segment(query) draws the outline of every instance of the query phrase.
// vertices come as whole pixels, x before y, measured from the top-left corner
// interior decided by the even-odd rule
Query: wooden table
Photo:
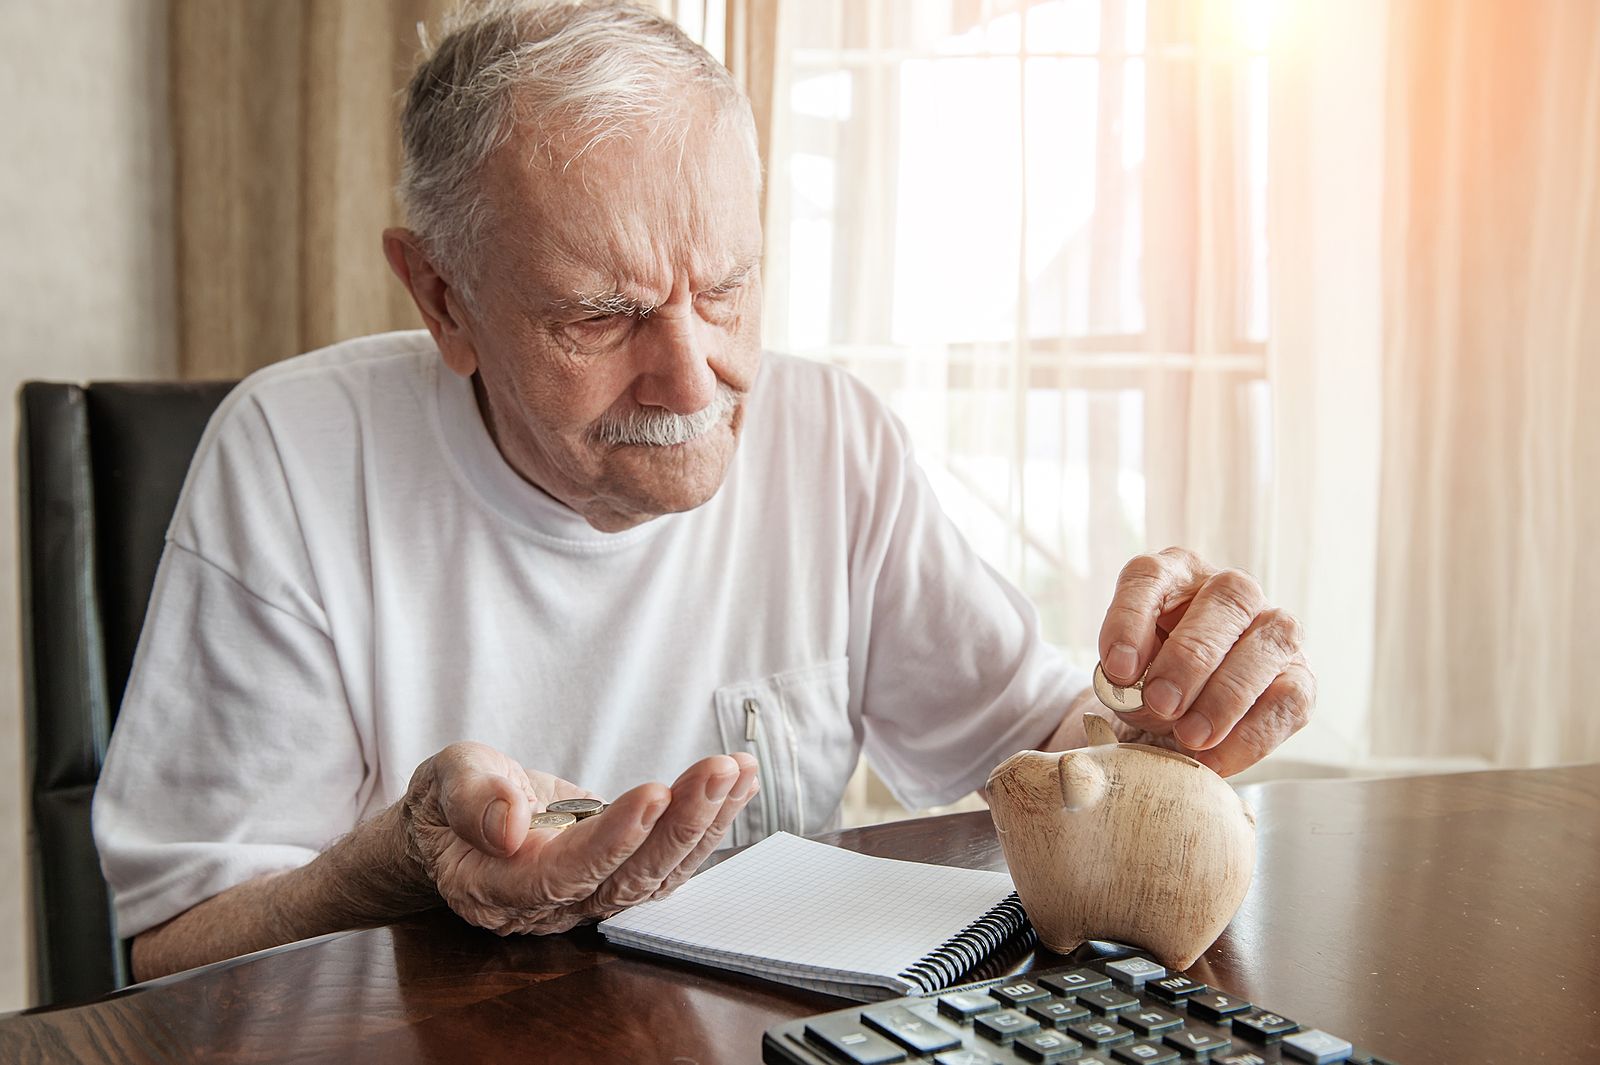
[[[1282,782],[1244,789],[1259,814],[1260,858],[1251,894],[1227,931],[1190,973],[1411,1065],[1471,1062],[1600,1062],[1600,770],[1598,766],[1355,782]],[[338,934],[140,985],[93,1004],[0,1017],[0,1061],[219,1061],[464,1062],[757,1062],[765,1027],[841,1006],[836,998],[612,950],[590,929],[548,938],[499,939],[437,912],[378,928]],[[824,836],[830,842],[874,854],[982,868],[1003,868],[988,816],[981,812],[873,827]],[[1062,962],[1041,952],[1014,967]]]

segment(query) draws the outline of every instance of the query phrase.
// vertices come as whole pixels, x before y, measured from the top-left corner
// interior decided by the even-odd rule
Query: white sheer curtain
[[[768,198],[767,344],[845,365],[877,388],[908,424],[944,504],[983,554],[1020,583],[1042,610],[1051,637],[1088,662],[1116,571],[1133,553],[1177,542],[1260,573],[1266,565],[1273,405],[1267,372],[1267,45],[1261,12],[1243,3],[1149,4],[1139,0],[925,0],[916,4],[833,2],[784,5],[780,26]]]
[[[1600,489],[1600,102],[1600,6],[1586,0],[1547,0],[1534,4],[1462,4],[1444,0],[1411,0],[1395,7],[1387,194],[1387,276],[1383,481],[1373,733],[1376,754],[1403,757],[1448,755],[1510,765],[1600,759],[1600,719],[1588,684],[1600,627],[1594,603],[1600,587]]]
[[[1050,636],[1087,661],[1115,571],[1131,553],[1178,542],[1261,575],[1269,595],[1305,619],[1322,692],[1317,717],[1284,756],[1350,767],[1525,763],[1600,757],[1600,716],[1580,709],[1582,653],[1600,632],[1588,605],[1600,570],[1587,546],[1600,530],[1600,497],[1583,479],[1600,464],[1600,210],[1600,8],[1583,0],[1468,6],[1444,0],[925,0],[916,4],[759,1],[776,43],[770,97],[767,343],[845,365],[875,385],[907,422],[948,509],[980,550],[1040,604]]]

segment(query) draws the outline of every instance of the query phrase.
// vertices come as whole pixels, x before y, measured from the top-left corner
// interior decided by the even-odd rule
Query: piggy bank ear
[[[1110,722],[1100,715],[1086,712],[1083,716],[1083,723],[1086,736],[1090,746],[1098,746],[1119,743],[1118,739]]]
[[[1081,752],[1067,752],[1060,755],[1057,768],[1062,805],[1066,810],[1076,812],[1091,809],[1097,805],[1106,791],[1107,783],[1105,772],[1097,759]]]

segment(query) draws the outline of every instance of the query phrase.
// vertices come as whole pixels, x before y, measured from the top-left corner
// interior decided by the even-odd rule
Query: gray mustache
[[[720,380],[712,401],[699,411],[684,416],[661,408],[641,408],[622,415],[606,415],[593,425],[589,434],[595,442],[605,446],[673,446],[689,442],[707,433],[726,420],[738,406],[741,394]]]

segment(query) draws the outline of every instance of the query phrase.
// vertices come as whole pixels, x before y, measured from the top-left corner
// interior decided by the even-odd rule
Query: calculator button
[[[1026,1008],[1026,1012],[1041,1021],[1046,1027],[1061,1028],[1078,1021],[1087,1019],[1091,1016],[1088,1010],[1074,1001],[1059,999],[1053,999],[1046,1002],[1031,1002]]]
[[[1138,998],[1115,989],[1107,989],[1082,993],[1077,996],[1078,1002],[1100,1015],[1115,1015],[1127,1010],[1138,1008],[1140,1003]]]
[[[1124,1012],[1118,1019],[1123,1024],[1144,1036],[1156,1035],[1183,1027],[1185,1019],[1173,1013],[1154,1006]]]
[[[975,1030],[980,1034],[996,1042],[1005,1043],[1017,1036],[1038,1030],[1040,1026],[1039,1021],[1013,1010],[1001,1010],[997,1012],[979,1016],[975,1021]]]
[[[1063,973],[1039,976],[1038,982],[1048,988],[1062,995],[1071,996],[1081,992],[1111,987],[1110,979],[1092,970],[1080,968]]]
[[[1146,958],[1134,957],[1106,963],[1104,967],[1107,975],[1121,983],[1136,988],[1151,980],[1165,976],[1167,972],[1165,968]]]
[[[1027,981],[1016,981],[995,986],[988,990],[991,995],[1005,1004],[1015,1006],[1052,997],[1050,991],[1034,983]]]
[[[1239,1014],[1232,1016],[1232,1029],[1235,1034],[1242,1035],[1256,1042],[1272,1042],[1287,1034],[1294,1032],[1299,1028],[1298,1023],[1278,1015],[1257,1008],[1246,1013]]]
[[[1190,995],[1209,990],[1208,986],[1181,975],[1171,975],[1151,980],[1145,985],[1145,990],[1169,1001],[1180,1001]]]
[[[1070,1025],[1067,1030],[1073,1037],[1093,1047],[1104,1047],[1128,1041],[1133,1038],[1133,1033],[1128,1029],[1105,1020],[1096,1020]]]
[[[1211,1065],[1267,1065],[1267,1059],[1253,1052],[1245,1052],[1212,1059]]]
[[[906,1054],[902,1049],[880,1035],[866,1029],[861,1023],[851,1016],[834,1014],[818,1018],[806,1024],[805,1031],[808,1038],[819,1043],[854,1065],[885,1065],[906,1060]]]
[[[961,1049],[938,1054],[934,1058],[935,1065],[995,1065],[995,1059],[980,1051],[969,1049]]]
[[[1053,1031],[1040,1031],[1017,1037],[1013,1044],[1014,1052],[1031,1061],[1050,1063],[1062,1061],[1081,1052],[1082,1044],[1064,1034]]]
[[[961,1045],[960,1037],[940,1026],[919,1016],[903,1005],[863,1009],[862,1018],[866,1024],[918,1054],[926,1054],[957,1048]]]
[[[990,996],[975,992],[956,992],[939,996],[938,1003],[939,1012],[945,1016],[960,1021],[964,1021],[981,1014],[1000,1009],[1000,1003]]]
[[[1190,1014],[1202,1020],[1214,1023],[1225,1023],[1225,1018],[1252,1009],[1252,1005],[1248,1001],[1213,991],[1206,991],[1187,997],[1188,1010]]]
[[[1179,1055],[1172,1049],[1153,1042],[1137,1042],[1116,1048],[1112,1052],[1113,1058],[1131,1065],[1166,1065],[1178,1061]]]
[[[1233,1045],[1230,1039],[1197,1029],[1184,1029],[1186,1030],[1167,1032],[1164,1040],[1167,1044],[1180,1052],[1184,1057],[1199,1058],[1206,1055],[1226,1052]]]
[[[1283,1040],[1283,1049],[1289,1056],[1317,1065],[1329,1065],[1333,1063],[1347,1061],[1353,1049],[1352,1045],[1347,1041],[1320,1030],[1311,1029],[1285,1036]]]

